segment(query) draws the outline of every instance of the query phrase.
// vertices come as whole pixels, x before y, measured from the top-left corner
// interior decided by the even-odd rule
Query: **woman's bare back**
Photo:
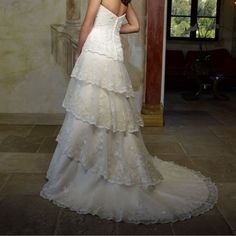
[[[88,36],[88,35],[92,29],[98,12],[101,5],[109,11],[118,17],[125,15],[126,19],[127,19],[127,23],[122,25],[120,29],[120,33],[134,33],[139,31],[139,21],[137,16],[130,2],[130,1],[127,0],[128,4],[124,4],[125,1],[121,0],[89,0],[88,5],[87,11],[86,12],[85,17],[80,30],[80,35],[77,48],[76,51],[75,58],[77,59],[79,56],[82,50],[82,48]]]
[[[121,0],[102,0],[101,3],[104,7],[105,7],[110,11],[116,15],[119,16],[123,15],[127,10],[127,6],[124,5]]]

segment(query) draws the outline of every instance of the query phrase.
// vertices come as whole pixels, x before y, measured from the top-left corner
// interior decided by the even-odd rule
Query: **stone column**
[[[70,27],[79,27],[80,25],[80,4],[81,0],[67,0],[66,3],[67,8],[66,9],[66,25]]]
[[[166,0],[147,0],[147,47],[146,82],[145,101],[142,109],[142,113],[144,118],[145,126],[163,126],[163,106],[161,103],[161,94],[163,87],[162,85],[163,81],[163,53],[165,53],[163,50],[164,45],[165,21],[165,8]]]
[[[75,55],[80,29],[80,7],[81,0],[66,0],[66,20],[65,24],[55,24],[51,25],[52,45],[52,53],[58,65],[60,65],[63,70],[65,74],[65,79],[70,79],[70,75],[74,66],[75,62]]]

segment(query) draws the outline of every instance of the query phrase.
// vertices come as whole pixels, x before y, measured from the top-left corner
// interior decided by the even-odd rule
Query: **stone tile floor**
[[[236,95],[229,91],[230,101],[214,101],[204,97],[197,101],[184,101],[178,92],[167,92],[165,100],[165,127],[148,127],[142,128],[145,143],[151,153],[165,160],[170,160],[182,165],[195,169],[212,178],[217,184],[219,188],[219,200],[215,208],[203,215],[185,221],[172,224],[136,225],[106,221],[90,215],[79,215],[66,209],[62,209],[43,199],[38,194],[45,180],[45,175],[53,152],[56,146],[55,138],[61,126],[33,125],[0,125],[0,234],[33,234],[37,235],[50,234],[74,235],[85,234],[112,234],[177,235],[181,234],[190,235],[208,234],[213,235],[219,234],[223,235],[236,234],[236,112]]]

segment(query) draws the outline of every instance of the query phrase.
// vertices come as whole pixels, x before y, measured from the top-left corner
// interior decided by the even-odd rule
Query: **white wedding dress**
[[[117,16],[101,4],[96,18],[94,26],[85,43],[81,54],[75,64],[62,106],[66,109],[66,115],[62,126],[56,139],[57,145],[46,176],[48,180],[44,185],[40,193],[42,197],[48,199],[58,206],[67,208],[80,214],[89,214],[96,215],[104,219],[111,219],[117,222],[122,221],[138,224],[165,223],[178,221],[202,214],[212,208],[217,201],[218,192],[216,186],[209,177],[203,176],[199,171],[195,171],[168,161],[164,161],[155,156],[151,156],[145,147],[140,129],[143,124],[142,118],[137,109],[130,79],[123,61],[123,51],[119,31],[126,15]]]

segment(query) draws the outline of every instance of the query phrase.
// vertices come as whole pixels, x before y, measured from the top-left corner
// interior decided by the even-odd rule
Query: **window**
[[[167,35],[168,39],[176,39],[199,40],[218,40],[219,29],[218,28],[219,22],[220,0],[168,0],[168,26]]]

